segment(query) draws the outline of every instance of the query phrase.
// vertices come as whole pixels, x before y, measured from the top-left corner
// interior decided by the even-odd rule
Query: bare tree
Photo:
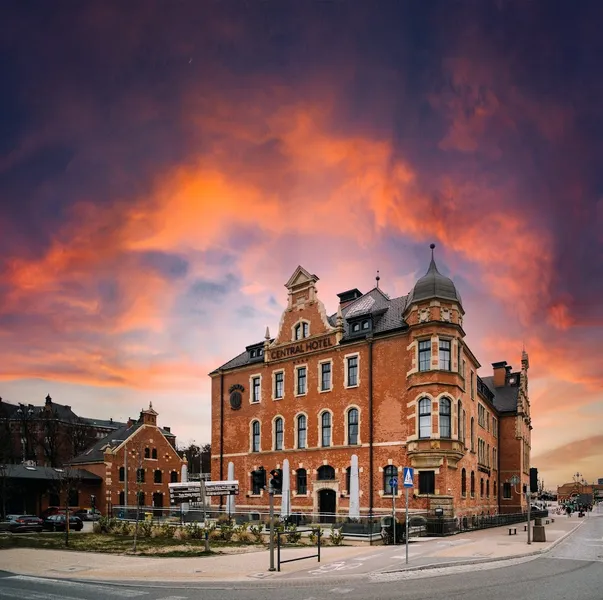
[[[94,432],[91,427],[84,422],[81,418],[77,417],[71,424],[71,431],[72,451],[73,457],[77,456],[85,451],[95,443],[96,439]]]
[[[44,408],[41,413],[40,418],[40,430],[39,442],[45,461],[52,467],[58,467],[63,462],[61,459],[64,453],[64,444],[66,437],[65,426],[61,424],[58,413],[56,409],[48,408]]]
[[[31,405],[27,406],[19,403],[19,407],[16,412],[18,423],[20,439],[22,447],[22,461],[36,460],[35,418],[36,418],[34,407]]]
[[[53,491],[59,496],[59,500],[63,499],[64,503],[65,517],[65,546],[69,546],[69,509],[71,492],[78,490],[81,478],[78,470],[68,466],[63,468],[54,468],[55,474],[51,484]]]
[[[140,442],[134,452],[135,456],[136,474],[136,511],[135,526],[133,544],[133,551],[136,552],[137,548],[137,539],[138,535],[142,495],[142,488],[145,481],[145,472],[143,468],[144,450],[142,442]]]

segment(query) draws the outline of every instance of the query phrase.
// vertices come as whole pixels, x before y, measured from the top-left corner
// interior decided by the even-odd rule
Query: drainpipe
[[[370,539],[372,545],[372,528],[373,506],[374,499],[373,470],[373,431],[374,427],[373,422],[373,340],[371,336],[368,340],[368,396],[369,418],[369,520],[371,523],[371,534]]]
[[[220,371],[220,481],[224,481],[223,472],[223,448],[224,426],[224,375],[222,371]],[[224,496],[220,496],[220,512],[223,508]]]

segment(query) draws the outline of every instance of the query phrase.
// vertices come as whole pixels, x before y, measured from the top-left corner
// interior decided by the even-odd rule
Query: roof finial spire
[[[434,253],[435,245],[436,244],[432,243],[430,245],[431,253],[431,257],[433,261],[434,258]]]
[[[379,289],[380,273],[379,269],[378,271],[377,269],[376,281],[376,285],[377,289]]]

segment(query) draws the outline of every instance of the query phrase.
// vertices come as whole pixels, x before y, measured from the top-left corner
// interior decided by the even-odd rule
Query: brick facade
[[[252,489],[252,473],[262,466],[267,470],[281,468],[286,458],[290,467],[291,511],[348,513],[351,504],[346,474],[354,454],[358,457],[361,514],[391,512],[392,496],[388,481],[393,474],[400,479],[398,508],[403,508],[402,467],[411,465],[416,471],[410,509],[434,510],[441,507],[448,516],[491,514],[512,508],[500,502],[501,483],[511,472],[525,482],[530,458],[518,451],[530,437],[529,402],[527,398],[527,354],[525,360],[524,413],[512,412],[508,403],[499,412],[496,403],[501,381],[483,382],[477,375],[479,364],[465,341],[462,303],[451,282],[439,274],[432,259],[430,270],[407,297],[391,299],[377,287],[363,295],[355,289],[339,295],[341,302],[336,315],[328,316],[317,294],[316,278],[299,266],[287,284],[288,304],[273,340],[267,330],[264,341],[248,346],[245,352],[212,373],[212,480],[224,480],[231,462],[240,485],[238,509],[268,508],[267,492]],[[433,277],[443,291],[432,295],[424,293]],[[512,396],[520,389],[503,380],[504,394]],[[297,477],[306,473],[306,490]],[[518,430],[509,430],[509,424],[522,423]],[[512,509],[524,509],[518,500]]]

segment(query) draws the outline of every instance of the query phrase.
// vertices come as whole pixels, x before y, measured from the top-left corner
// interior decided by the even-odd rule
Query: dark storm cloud
[[[167,279],[179,279],[183,277],[187,274],[189,267],[188,261],[183,257],[164,252],[154,251],[144,252],[139,258],[140,266],[156,271],[163,277]]]

